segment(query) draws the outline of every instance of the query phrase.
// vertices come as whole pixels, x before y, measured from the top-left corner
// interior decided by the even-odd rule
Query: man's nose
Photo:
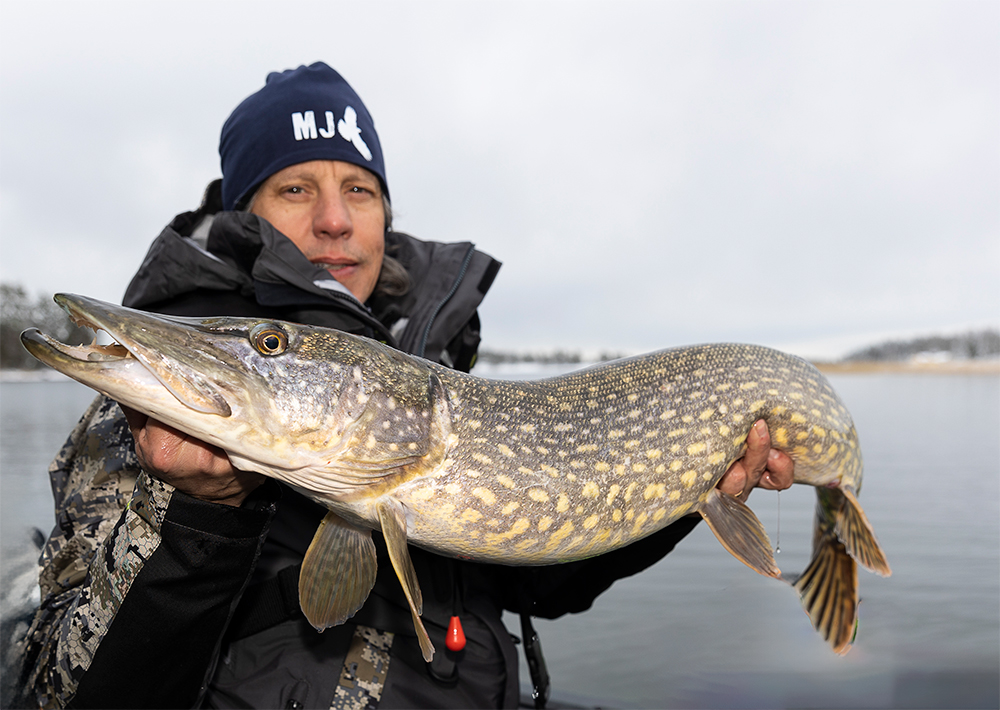
[[[314,233],[317,237],[336,238],[349,238],[353,232],[353,226],[349,209],[345,201],[340,194],[325,196],[317,203],[316,212],[314,216]]]

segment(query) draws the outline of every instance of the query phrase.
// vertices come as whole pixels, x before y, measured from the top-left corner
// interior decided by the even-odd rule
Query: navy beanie
[[[223,176],[222,193],[224,209],[233,210],[251,197],[255,189],[272,174],[293,164],[320,159],[345,161],[363,167],[377,175],[387,196],[388,190],[381,148],[371,116],[358,95],[341,75],[324,63],[318,62],[308,66],[269,74],[264,87],[244,100],[232,113],[223,126],[219,149]]]

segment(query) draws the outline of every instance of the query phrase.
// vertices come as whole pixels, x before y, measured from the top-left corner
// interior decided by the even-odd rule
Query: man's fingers
[[[767,462],[767,469],[762,476],[759,485],[764,488],[772,490],[784,490],[790,487],[794,481],[794,462],[786,453],[771,448]]]

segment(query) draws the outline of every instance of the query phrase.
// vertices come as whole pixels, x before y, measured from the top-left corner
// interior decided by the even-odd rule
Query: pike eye
[[[282,354],[287,348],[288,342],[287,335],[280,329],[276,326],[271,324],[263,324],[254,328],[250,334],[250,342],[259,353],[265,356],[274,356]]]

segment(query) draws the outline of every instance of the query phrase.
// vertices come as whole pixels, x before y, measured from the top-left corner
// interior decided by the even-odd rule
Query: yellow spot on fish
[[[548,493],[544,490],[540,488],[530,488],[527,492],[529,497],[534,501],[542,503],[549,502],[550,498]]]
[[[526,433],[531,433],[535,431],[535,425],[532,423],[525,423],[520,426],[520,430]]]
[[[624,496],[624,501],[629,502],[634,491],[638,484],[636,481],[632,481],[627,487]]]
[[[778,427],[773,433],[773,437],[775,442],[780,446],[786,446],[788,442],[787,431],[786,427]]]
[[[694,483],[697,477],[697,473],[693,470],[689,470],[682,474],[680,478],[681,482],[687,487],[690,488]]]
[[[659,459],[662,455],[662,450],[658,449],[650,449],[645,452],[648,459],[654,460]]]
[[[803,424],[807,422],[807,420],[804,416],[797,412],[793,412],[790,418],[790,422],[797,424]]]
[[[612,520],[619,523],[623,516],[621,509],[615,508],[612,512]]]
[[[556,544],[561,541],[573,531],[575,526],[571,521],[566,521],[562,526],[551,535],[549,543]]]
[[[462,486],[458,483],[448,483],[444,488],[445,492],[449,495],[453,496],[459,494],[462,490]]]
[[[493,505],[496,501],[496,496],[491,490],[481,487],[477,487],[472,490],[472,494],[488,505]]]
[[[666,513],[666,509],[662,508],[658,508],[653,514],[652,518],[654,522],[659,522],[664,517]]]
[[[698,442],[693,444],[692,444],[687,447],[687,453],[692,456],[700,454],[704,452],[707,447],[705,442]]]
[[[827,432],[823,428],[814,425],[812,429],[813,433],[818,437],[825,438]]]
[[[597,523],[599,519],[598,515],[595,514],[590,516],[583,521],[583,527],[588,530],[593,528]]]
[[[557,512],[562,513],[566,512],[569,508],[569,499],[565,492],[560,492],[557,499],[556,510]]]
[[[548,516],[544,516],[539,519],[538,526],[538,532],[544,532],[549,529],[553,522],[552,518]]]
[[[597,472],[606,472],[610,470],[610,465],[605,462],[601,461],[596,463],[594,467]]]
[[[607,505],[611,505],[612,502],[620,490],[620,486],[617,484],[612,484],[609,489],[609,492],[606,501]]]
[[[635,473],[642,473],[646,471],[646,465],[642,463],[633,463],[632,466],[632,471]]]
[[[504,444],[498,444],[498,450],[504,455],[511,458],[515,457],[515,452],[511,448]]]
[[[596,451],[598,448],[598,446],[594,444],[583,444],[576,449],[577,453],[586,453]]]
[[[511,501],[506,505],[502,508],[501,512],[505,515],[509,515],[513,512],[519,507],[520,507],[520,503],[516,501]]]
[[[582,495],[587,498],[596,498],[600,493],[600,489],[598,485],[592,481],[588,481],[588,482],[584,484],[582,491]]]
[[[647,486],[643,494],[644,500],[649,500],[655,497],[658,498],[664,496],[666,488],[664,483],[658,483],[656,484],[651,484]]]
[[[675,459],[671,463],[669,468],[671,472],[677,472],[683,467],[683,463],[679,460]]]
[[[676,500],[680,498],[680,491],[676,490],[672,490],[668,495],[668,499],[672,501]]]
[[[703,421],[710,419],[715,413],[715,409],[706,409],[699,415],[699,419]]]
[[[470,523],[475,523],[479,521],[483,516],[480,512],[474,509],[470,508],[466,508],[463,512],[461,519],[463,522]]]
[[[675,515],[679,516],[685,514],[692,506],[692,502],[686,502],[679,505],[674,511]]]
[[[712,480],[713,474],[710,472],[706,472],[702,474],[702,476],[703,480],[708,481]]]
[[[513,479],[506,475],[502,474],[498,474],[496,477],[497,482],[509,489],[513,489],[515,487],[515,483]]]
[[[709,464],[714,465],[720,463],[725,460],[726,456],[723,452],[713,452],[708,458]]]

